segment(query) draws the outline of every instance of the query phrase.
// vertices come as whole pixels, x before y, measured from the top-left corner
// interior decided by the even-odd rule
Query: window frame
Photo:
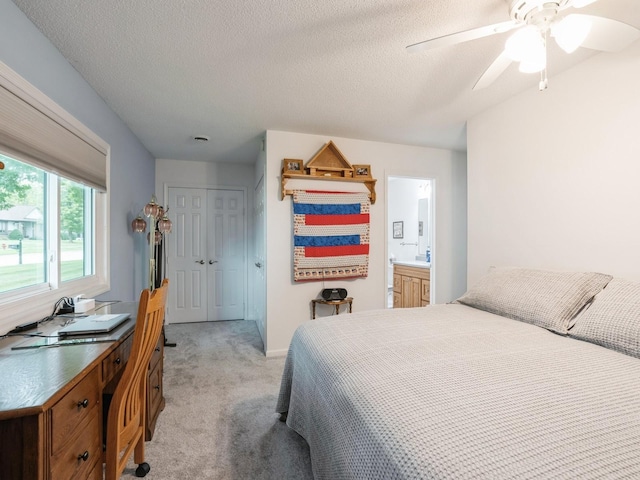
[[[0,336],[22,323],[43,319],[52,313],[55,302],[62,297],[74,297],[83,293],[89,299],[110,290],[110,239],[109,235],[110,213],[110,146],[83,124],[39,90],[33,86],[0,61],[0,86],[8,89],[34,107],[46,112],[56,122],[81,135],[84,140],[106,152],[106,191],[102,192],[94,188],[94,216],[95,222],[93,258],[94,264],[94,274],[88,276],[59,283],[59,265],[58,258],[59,236],[47,239],[49,283],[21,289],[0,295]],[[56,200],[52,205],[47,205],[47,222],[57,222],[58,233],[60,228],[59,209],[59,191],[56,187],[54,196]],[[19,161],[30,163],[27,159],[17,157],[10,152],[5,153]]]

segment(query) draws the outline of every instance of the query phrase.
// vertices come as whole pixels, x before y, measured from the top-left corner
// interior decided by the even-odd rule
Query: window
[[[0,161],[5,166],[0,171],[0,336],[21,323],[40,319],[51,314],[55,302],[62,297],[83,294],[90,298],[109,290],[108,220],[108,182],[109,146],[68,113],[0,62]]]
[[[59,214],[60,222],[60,244],[58,250],[60,254],[60,280],[65,281],[93,274],[93,233],[94,229],[93,220],[93,189],[67,179],[59,178],[60,190]]]
[[[46,174],[41,170],[0,154],[0,159],[6,166],[0,174],[0,294],[14,290],[45,283],[47,279],[45,224],[46,224],[46,205],[45,200]]]
[[[93,189],[60,177],[1,154],[0,159],[6,166],[0,177],[0,294],[44,284],[55,285],[94,274],[93,249],[94,226]],[[47,215],[51,211],[60,212],[57,218]],[[58,261],[51,269],[49,259]],[[59,252],[58,256],[51,253]]]
[[[48,172],[0,153],[0,160],[6,167],[0,171],[0,334],[25,321],[41,318],[51,313],[55,301],[62,296],[74,296],[82,293],[95,295],[107,289],[104,274],[96,269],[96,259],[102,257],[102,264],[106,266],[106,252],[104,246],[96,250],[96,230],[102,230],[102,238],[106,236],[106,229],[99,229],[96,219],[100,219],[103,225],[106,196],[84,185]],[[25,301],[31,307],[40,304],[43,308],[35,319],[21,315],[30,309],[25,307]],[[14,321],[10,323],[1,312],[11,311],[11,304],[16,308],[19,316],[12,315]]]

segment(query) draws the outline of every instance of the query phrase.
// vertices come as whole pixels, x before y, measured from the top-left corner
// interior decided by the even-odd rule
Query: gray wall
[[[154,192],[155,172],[155,160],[121,120],[58,51],[10,0],[0,0],[0,60],[11,68],[84,124],[111,146],[110,232],[111,256],[111,290],[100,298],[129,301],[135,299],[143,285],[138,283],[143,277],[135,270],[145,266],[138,260],[134,260],[134,238],[130,231],[130,222]]]

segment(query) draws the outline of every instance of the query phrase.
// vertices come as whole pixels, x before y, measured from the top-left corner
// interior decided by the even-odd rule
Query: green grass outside
[[[36,285],[44,283],[44,269],[42,264],[25,264],[23,265],[0,266],[0,292],[5,292],[19,288]],[[61,268],[61,280],[65,281],[81,277],[83,276],[83,260],[62,261]]]
[[[27,286],[37,285],[44,282],[44,269],[42,264],[26,264],[24,265],[0,266],[0,292],[4,292]]]
[[[61,278],[62,282],[82,277],[84,274],[84,269],[83,260],[73,260],[69,261],[63,261],[61,264]]]

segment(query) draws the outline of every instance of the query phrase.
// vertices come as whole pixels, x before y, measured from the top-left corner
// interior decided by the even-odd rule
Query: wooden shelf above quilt
[[[369,196],[372,204],[374,204],[376,200],[375,185],[377,181],[376,179],[368,178],[351,178],[331,176],[314,176],[306,174],[298,174],[284,173],[283,171],[281,178],[281,199],[285,199],[285,196],[293,194],[293,190],[287,190],[286,187],[288,180],[292,179],[315,180],[320,180],[340,182],[363,183],[369,191]]]
[[[281,175],[281,199],[292,194],[294,190],[288,190],[286,187],[289,180],[321,180],[339,182],[363,183],[369,191],[369,195],[372,205],[376,201],[375,185],[377,180],[372,178],[370,165],[352,165],[332,141],[325,144],[303,168],[303,161],[296,159],[283,159],[283,163]]]

